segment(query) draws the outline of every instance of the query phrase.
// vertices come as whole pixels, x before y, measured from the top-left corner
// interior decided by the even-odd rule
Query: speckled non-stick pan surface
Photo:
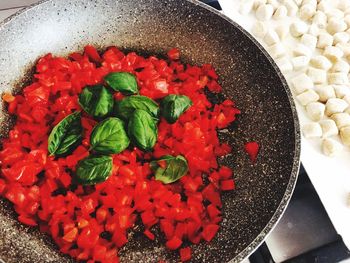
[[[65,55],[73,51],[82,49],[85,44],[92,44],[102,48],[112,45],[146,54],[163,54],[173,46],[181,49],[183,61],[196,64],[212,63],[218,71],[226,96],[234,99],[242,113],[235,125],[220,133],[222,138],[229,141],[233,147],[232,155],[219,161],[233,167],[238,190],[223,195],[224,207],[224,217],[220,231],[217,236],[210,244],[204,243],[193,246],[193,262],[239,262],[257,248],[281,216],[290,198],[296,181],[299,163],[300,143],[298,120],[290,92],[282,75],[265,51],[242,28],[217,12],[195,1],[173,0],[49,0],[17,14],[0,25],[0,92],[18,90],[30,76],[33,63],[44,54],[50,52],[56,55]],[[40,234],[37,229],[24,227],[16,221],[12,207],[5,201],[1,199],[0,210],[0,256],[6,263],[37,262],[70,262],[69,258],[62,256],[47,236]],[[160,259],[165,259],[169,262],[176,262],[178,258],[177,252],[168,252],[162,245],[161,241],[151,242],[135,231],[131,240],[120,253],[121,262],[156,262]],[[253,166],[243,150],[243,143],[250,140],[257,140],[261,145],[261,151],[257,163]],[[0,117],[1,135],[5,137],[11,122],[1,104],[2,113]]]

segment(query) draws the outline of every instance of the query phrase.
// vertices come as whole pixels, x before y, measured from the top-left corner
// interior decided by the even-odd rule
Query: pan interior
[[[72,51],[81,50],[86,44],[92,44],[102,49],[111,45],[145,54],[165,54],[167,50],[176,47],[180,49],[184,61],[193,64],[212,63],[217,70],[226,96],[234,100],[242,112],[236,124],[220,135],[223,140],[229,141],[233,148],[233,154],[219,161],[233,168],[237,191],[223,195],[224,215],[221,229],[217,237],[210,244],[204,243],[193,246],[193,262],[215,262],[240,261],[259,245],[281,215],[290,198],[296,179],[299,161],[299,129],[296,114],[287,85],[275,65],[258,44],[249,37],[241,28],[196,2],[168,0],[73,0],[67,1],[51,0],[24,11],[0,26],[0,92],[17,91],[23,86],[24,76],[28,76],[36,60],[41,56],[50,52],[56,55],[66,55]],[[0,257],[6,262],[69,262],[69,259],[61,255],[47,237],[36,230],[24,227],[16,222],[14,214],[6,201],[1,200],[0,215]],[[166,259],[174,263],[179,255],[175,252],[169,252],[162,246],[161,241],[151,242],[144,237],[135,235],[120,253],[121,262],[154,262],[160,259]],[[259,141],[261,147],[258,162],[252,165],[243,149],[244,143],[253,140]],[[1,136],[5,137],[11,124],[2,104],[1,107]]]

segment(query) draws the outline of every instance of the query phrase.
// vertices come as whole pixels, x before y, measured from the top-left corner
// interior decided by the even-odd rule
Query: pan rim
[[[295,103],[290,89],[284,76],[273,59],[258,41],[240,25],[216,9],[197,0],[180,0],[205,9],[208,11],[213,13],[229,23],[237,29],[254,44],[267,59],[277,74],[289,101],[289,106],[291,110],[294,128],[294,133],[295,137],[294,142],[295,147],[294,152],[292,168],[289,181],[286,187],[286,190],[275,212],[264,228],[263,228],[258,236],[251,242],[237,255],[229,261],[231,263],[240,262],[249,257],[264,241],[273,230],[283,215],[289,203],[295,188],[298,176],[300,165],[301,139],[300,125]],[[35,7],[54,0],[41,0],[38,2],[30,5],[18,11],[1,22],[0,23],[0,31],[4,29],[5,26],[17,17]]]

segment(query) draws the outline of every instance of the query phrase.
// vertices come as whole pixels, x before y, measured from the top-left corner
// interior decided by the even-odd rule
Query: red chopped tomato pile
[[[26,225],[39,226],[40,230],[51,235],[61,251],[80,261],[95,262],[118,262],[118,250],[128,242],[128,233],[132,231],[138,216],[143,224],[145,237],[152,240],[156,238],[154,229],[158,224],[166,240],[165,246],[171,250],[178,250],[182,261],[191,260],[191,249],[183,244],[185,240],[197,244],[203,240],[209,242],[215,237],[222,219],[222,204],[220,195],[222,191],[234,190],[235,186],[230,167],[218,166],[217,157],[227,155],[232,150],[228,144],[219,142],[216,130],[224,128],[234,121],[239,111],[231,100],[225,100],[220,104],[212,105],[205,94],[205,88],[214,93],[221,93],[221,86],[217,83],[218,77],[211,65],[207,64],[200,67],[182,64],[179,60],[180,54],[176,48],[169,51],[167,61],[153,56],[146,58],[133,52],[125,54],[115,47],[110,47],[101,55],[91,46],[87,46],[83,54],[73,53],[67,58],[46,55],[37,62],[33,83],[25,87],[21,95],[4,94],[3,98],[8,104],[8,112],[18,118],[7,139],[2,139],[2,149],[0,153],[0,194],[12,202],[18,215],[18,220]],[[102,83],[106,74],[119,71],[130,72],[136,76],[141,95],[158,100],[170,94],[179,94],[189,96],[193,105],[172,125],[161,118],[158,128],[158,140],[152,152],[146,153],[132,146],[118,154],[111,155],[113,159],[112,175],[104,182],[89,186],[74,183],[75,167],[79,161],[88,156],[90,145],[90,134],[97,121],[82,112],[83,142],[69,156],[57,158],[48,154],[48,137],[53,127],[69,114],[81,110],[77,97],[85,86]],[[165,184],[156,180],[150,167],[150,161],[168,154],[184,156],[187,160],[189,169],[188,173],[175,183]],[[118,92],[114,92],[114,100],[121,100],[124,96]]]

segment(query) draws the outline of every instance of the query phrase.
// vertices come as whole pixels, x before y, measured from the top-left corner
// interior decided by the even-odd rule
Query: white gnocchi
[[[322,129],[322,137],[325,138],[333,136],[338,135],[339,131],[337,126],[334,120],[330,119],[325,119],[327,120],[321,120],[319,123]]]
[[[327,138],[322,141],[322,149],[323,153],[327,156],[332,157],[339,153],[342,149],[343,147],[340,143],[333,139],[332,139]]]
[[[320,121],[324,116],[325,110],[325,106],[323,103],[317,102],[312,102],[306,105],[306,111],[308,115],[309,118],[314,121]]]
[[[310,123],[303,125],[302,130],[303,134],[305,138],[312,138],[321,137],[322,135],[322,129],[319,123],[315,122],[311,123]]]

